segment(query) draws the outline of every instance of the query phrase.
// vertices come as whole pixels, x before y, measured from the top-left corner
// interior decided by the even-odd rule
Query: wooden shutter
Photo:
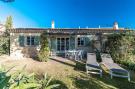
[[[76,46],[75,41],[75,36],[71,36],[70,39],[70,48],[71,50],[75,49],[75,44]]]
[[[35,36],[34,45],[37,46],[40,44],[40,36]]]
[[[89,37],[85,37],[84,40],[85,40],[85,44],[86,48],[88,46],[90,46],[90,41]]]
[[[19,36],[19,45],[22,47],[24,47],[24,36]]]

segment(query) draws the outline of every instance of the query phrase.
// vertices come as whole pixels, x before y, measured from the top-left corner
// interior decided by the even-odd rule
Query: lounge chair
[[[130,80],[130,72],[129,72],[123,68],[118,65],[119,64],[114,63],[114,61],[113,61],[111,56],[112,55],[103,53],[101,54],[102,64],[109,70],[111,77],[112,80],[113,76],[118,77],[127,78],[128,80],[129,82]]]
[[[87,53],[87,58],[86,67],[86,71],[88,75],[90,73],[95,74],[99,74],[101,78],[102,76],[102,70],[96,59],[96,54],[94,53]]]

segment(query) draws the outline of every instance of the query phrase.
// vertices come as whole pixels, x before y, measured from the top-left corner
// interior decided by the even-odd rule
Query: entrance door
[[[69,50],[69,38],[57,38],[57,51],[61,51],[62,52],[66,50]]]

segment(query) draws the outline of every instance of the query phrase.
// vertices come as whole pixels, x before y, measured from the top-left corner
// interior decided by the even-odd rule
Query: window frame
[[[56,40],[56,49],[58,52],[62,52],[70,49],[70,38],[68,37],[57,37]],[[62,38],[64,41],[63,45],[62,43]],[[58,48],[58,46],[59,46],[59,47]],[[62,49],[62,47],[63,47],[63,48]]]
[[[82,47],[85,46],[85,38],[83,37],[78,37],[77,40],[77,45],[78,47]]]
[[[35,46],[35,36],[31,36],[26,36],[26,40],[25,43],[26,41],[26,46]],[[28,37],[29,37],[29,45],[28,42]],[[33,42],[32,43],[32,41],[33,41]]]

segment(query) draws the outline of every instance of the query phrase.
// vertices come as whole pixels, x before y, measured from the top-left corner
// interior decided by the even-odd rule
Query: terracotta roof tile
[[[124,28],[117,30],[112,29],[114,28],[86,28],[82,29],[84,28],[79,29],[73,28],[57,28],[53,29],[49,28],[13,28],[15,29],[10,29],[9,32],[12,33],[41,33],[45,31],[47,31],[49,35],[50,34],[89,34],[102,33],[106,33],[121,32],[125,32],[130,30],[124,30]]]

